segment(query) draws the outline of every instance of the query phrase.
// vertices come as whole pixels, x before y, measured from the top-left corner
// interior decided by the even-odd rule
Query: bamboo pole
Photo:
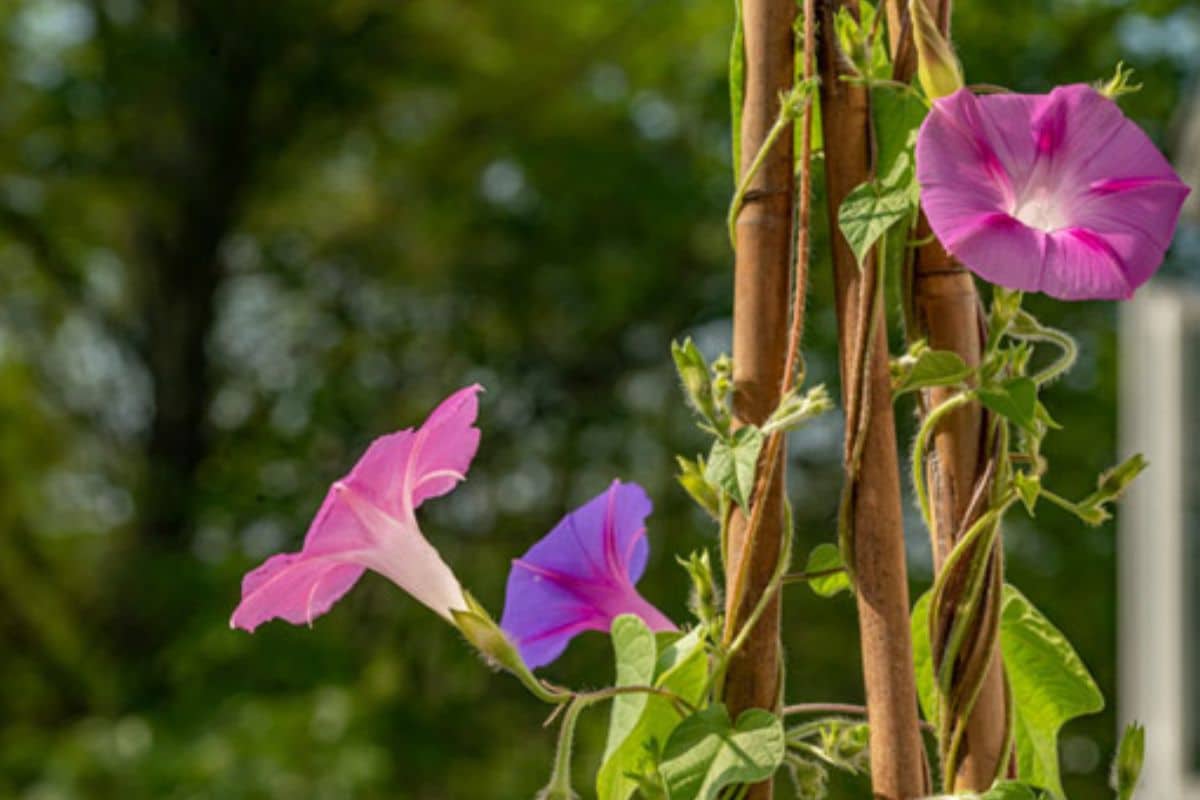
[[[910,319],[915,329],[909,333],[912,338],[925,338],[931,348],[956,352],[970,367],[979,365],[987,334],[973,276],[952,258],[932,235],[922,214],[916,236],[929,242],[918,249],[913,268]],[[971,403],[949,414],[936,430],[926,468],[935,528],[931,533],[935,568],[937,573],[959,536],[969,528],[982,509],[971,509],[971,500],[981,482],[987,479],[986,417],[979,403]],[[985,791],[1001,771],[1008,725],[1002,661],[999,648],[995,648],[982,687],[968,720],[962,755],[950,785],[954,791]],[[894,79],[904,82],[911,79],[916,62],[904,0],[889,0],[888,8],[891,51],[897,55]],[[949,35],[951,0],[925,0],[945,37]],[[954,393],[954,388],[936,388],[923,393],[921,408],[922,416]],[[1001,543],[998,536],[993,559],[1002,559]]]
[[[853,478],[850,516],[864,677],[870,726],[870,756],[874,797],[898,800],[926,795],[928,778],[918,724],[909,617],[909,601],[903,533],[898,456],[891,399],[886,331],[881,304],[874,302],[877,278],[872,256],[862,270],[836,224],[838,207],[848,193],[872,174],[868,92],[861,86],[842,80],[845,62],[833,34],[836,11],[843,5],[857,13],[855,0],[820,0],[818,21],[820,39],[817,50],[821,83],[821,107],[825,149],[827,196],[832,231],[835,293],[846,426],[848,481]],[[861,448],[861,461],[854,453]]]
[[[790,131],[779,137],[755,175],[737,217],[733,329],[734,412],[739,423],[762,424],[778,403],[785,362],[791,251],[793,187],[793,151]],[[792,88],[794,0],[744,0],[745,89],[742,122],[741,174],[746,174],[779,114],[781,94]],[[783,453],[777,448],[772,480],[753,501],[762,504],[762,524],[747,543],[748,522],[742,510],[736,510],[731,521],[726,558],[726,586],[732,585],[744,558],[748,560],[745,589],[740,599],[731,593],[728,626],[736,631],[757,603],[776,569],[783,542]],[[729,667],[724,696],[734,718],[747,708],[777,709],[781,694],[779,597],[777,593]],[[767,800],[772,793],[770,781],[751,788],[748,799]]]

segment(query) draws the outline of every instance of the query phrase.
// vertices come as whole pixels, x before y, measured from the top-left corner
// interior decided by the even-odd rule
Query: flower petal
[[[635,484],[613,483],[608,490],[564,517],[554,529],[519,559],[514,560],[507,584],[505,608],[500,625],[514,639],[523,660],[533,669],[556,659],[574,636],[585,630],[607,631],[615,617],[625,613],[638,614],[653,630],[675,630],[674,624],[635,591],[634,584],[644,571],[648,555],[644,524],[652,506],[643,489]]]
[[[652,503],[640,485],[614,481],[607,490],[565,516],[552,530],[523,556],[521,560],[551,569],[581,580],[603,582],[619,576],[634,582],[641,577],[648,555],[648,546],[645,540],[645,520],[652,511]]]
[[[397,517],[408,516],[427,499],[445,494],[463,479],[478,447],[481,433],[474,425],[478,409],[477,393],[483,388],[476,384],[457,391],[442,401],[417,431],[408,429],[377,438],[344,480],[350,486],[384,510]]]
[[[1046,235],[1046,256],[1041,290],[1051,296],[1066,300],[1099,299],[1126,299],[1133,295],[1134,287],[1127,276],[1127,266],[1104,238],[1084,228],[1070,228]]]
[[[1048,95],[1045,107],[1034,126],[1040,132],[1052,127],[1057,127],[1055,156],[1061,163],[1060,179],[1076,183],[1080,191],[1096,180],[1141,176],[1177,179],[1168,162],[1142,130],[1124,115],[1116,103],[1086,84],[1076,84],[1056,88]]]
[[[479,431],[473,425],[477,412],[477,393],[482,389],[477,384],[456,392],[439,405],[417,432],[410,429],[377,438],[347,476],[332,486],[307,532],[301,552],[274,556],[244,578],[242,600],[231,619],[231,625],[249,630],[275,616],[297,624],[308,623],[324,612],[352,586],[367,568],[379,572],[447,620],[452,620],[452,610],[468,608],[460,583],[417,526],[414,511],[425,499],[446,493],[462,480],[479,444]]]
[[[1038,292],[1041,288],[1046,234],[1028,227],[1007,214],[994,213],[979,216],[961,226],[956,239],[942,239],[943,244],[952,255],[985,280],[1012,289]]]
[[[937,101],[919,131],[916,154],[918,182],[922,188],[923,201],[931,193],[943,192],[959,198],[975,209],[985,211],[1009,211],[1013,202],[1014,184],[1024,183],[1035,155],[1029,133],[1030,120],[1037,104],[1025,95],[992,95],[986,105],[965,88]]]
[[[323,614],[355,584],[364,572],[364,567],[340,561],[336,557],[298,553],[287,553],[274,555],[256,569],[246,575],[243,581],[243,599],[231,617],[230,626],[252,632],[262,623],[277,617],[295,624],[311,624],[312,620]]]

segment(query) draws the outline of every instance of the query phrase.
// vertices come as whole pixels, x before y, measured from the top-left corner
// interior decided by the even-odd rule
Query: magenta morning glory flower
[[[414,511],[427,499],[445,494],[463,479],[479,445],[480,431],[473,426],[477,414],[479,385],[472,385],[446,397],[418,430],[407,429],[377,438],[347,476],[333,484],[308,531],[300,553],[277,554],[246,575],[242,585],[242,600],[230,619],[230,626],[252,632],[260,624],[276,616],[294,624],[308,623],[325,612],[353,586],[367,568],[380,573],[452,623],[452,612],[469,608],[458,580],[419,530]]]
[[[531,670],[557,659],[572,638],[586,630],[608,631],[614,618],[623,614],[636,614],[654,631],[676,631],[676,626],[638,593],[634,586],[645,570],[648,554],[644,523],[652,508],[651,501],[639,485],[614,481],[608,490],[566,515],[554,529],[511,565],[501,627],[516,644],[523,661]]]
[[[1153,274],[1163,259],[1188,190],[1145,134],[1123,115],[1115,103],[1091,87],[1080,84],[1056,88],[1048,95],[994,94],[977,97],[965,88],[938,100],[919,131],[916,150],[917,175],[923,206],[932,228],[949,253],[982,278],[1006,288],[1042,292],[1061,299],[1126,299]]]

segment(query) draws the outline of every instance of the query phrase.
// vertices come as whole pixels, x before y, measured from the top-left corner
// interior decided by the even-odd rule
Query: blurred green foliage
[[[242,573],[272,551],[297,544],[324,491],[376,434],[415,423],[447,391],[473,380],[484,382],[483,447],[467,484],[425,512],[425,527],[468,587],[498,613],[508,563],[570,507],[619,476],[644,483],[657,501],[646,594],[682,620],[686,579],[670,554],[713,545],[710,528],[672,481],[673,454],[702,446],[679,402],[668,355],[669,339],[690,333],[711,356],[727,345],[731,284],[723,218],[730,187],[726,61],[732,8],[715,0],[502,0],[486,3],[463,0],[9,0],[0,9],[0,603],[0,796],[24,798],[525,798],[545,782],[552,745],[540,708],[510,680],[487,673],[448,627],[374,575],[310,630],[273,623],[252,637],[226,628]],[[1162,140],[1195,67],[1200,14],[1175,0],[1009,0],[960,8],[955,32],[969,80],[1029,90],[1108,75],[1119,57],[1135,65],[1147,88],[1124,105]],[[1114,528],[1089,531],[1052,508],[1008,530],[1011,578],[1072,638],[1110,699],[1114,690]],[[1038,316],[1081,337],[1082,363],[1047,399],[1066,428],[1047,444],[1057,487],[1081,495],[1114,456],[1115,354],[1112,305],[1033,302]],[[791,699],[859,701],[853,604],[794,589],[786,623]],[[840,431],[834,415],[794,437],[789,475],[803,549],[832,538]],[[1114,737],[1112,712],[1070,725],[1064,743],[1068,791],[1079,800],[1101,797]],[[835,380],[825,239],[818,236],[807,361],[816,380]],[[606,682],[612,662],[603,636],[582,639],[548,674],[580,685]],[[584,718],[582,761],[595,765],[604,713]],[[912,519],[913,584],[928,583],[928,555]]]

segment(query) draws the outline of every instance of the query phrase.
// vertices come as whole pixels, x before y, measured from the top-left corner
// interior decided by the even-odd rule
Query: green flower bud
[[[692,591],[689,601],[689,609],[702,624],[713,628],[719,616],[721,601],[708,550],[691,553],[687,560],[679,558],[679,563],[688,571],[692,584]]]
[[[705,477],[706,464],[702,456],[692,460],[677,455],[676,459],[679,467],[679,472],[676,477],[679,483],[698,505],[702,508],[715,520],[720,520],[720,506],[719,495],[715,487]]]
[[[961,65],[950,43],[941,33],[931,10],[923,0],[910,0],[909,7],[918,60],[917,72],[919,81],[926,95],[932,100],[951,94],[965,86]]]
[[[1126,727],[1118,748],[1117,756],[1113,763],[1110,781],[1111,788],[1117,792],[1117,800],[1128,800],[1132,798],[1142,770],[1145,747],[1145,728],[1137,723],[1131,723]]]
[[[515,647],[483,607],[469,594],[469,593],[463,592],[469,608],[465,610],[452,610],[453,621],[468,642],[476,648],[492,666],[512,672],[524,666]]]
[[[468,593],[463,591],[468,606],[466,610],[452,609],[453,622],[469,643],[475,647],[492,667],[505,670],[515,676],[534,695],[547,703],[562,703],[570,696],[552,689],[537,679],[522,660],[516,647],[483,607]]]
[[[1100,496],[1107,500],[1114,500],[1121,496],[1128,486],[1148,465],[1143,455],[1138,453],[1120,464],[1113,467],[1101,474],[1099,478],[1096,495]]]

